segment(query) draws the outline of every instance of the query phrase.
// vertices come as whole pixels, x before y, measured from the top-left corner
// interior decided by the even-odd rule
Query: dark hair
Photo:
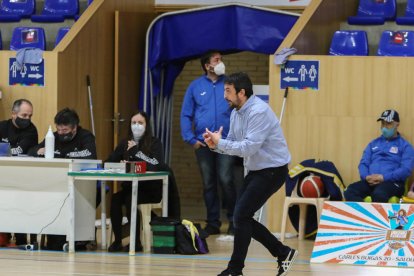
[[[137,115],[140,115],[144,117],[146,124],[145,132],[139,141],[138,147],[143,153],[148,155],[151,151],[152,137],[152,130],[151,126],[150,119],[147,113],[141,110],[138,110],[131,115],[129,125],[129,129],[128,133],[130,138],[133,139],[133,135],[132,133],[131,126],[132,118]]]
[[[64,108],[55,115],[54,121],[56,125],[62,125],[78,126],[80,121],[79,118],[79,117],[75,110],[67,108]]]
[[[209,63],[212,56],[217,53],[222,54],[219,51],[215,50],[211,50],[209,51],[204,54],[203,55],[200,59],[201,66],[205,73],[207,73],[206,69],[205,68],[205,64],[207,64]]]
[[[28,104],[32,107],[33,107],[32,103],[29,100],[25,99],[19,99],[15,101],[14,102],[12,107],[12,111],[17,113],[18,112],[20,111],[20,107],[23,103],[27,103]]]
[[[242,90],[240,89],[244,89],[246,97],[248,98],[253,94],[252,83],[247,73],[243,72],[239,72],[231,74],[225,77],[224,82],[226,84],[234,85],[236,92],[236,94]]]

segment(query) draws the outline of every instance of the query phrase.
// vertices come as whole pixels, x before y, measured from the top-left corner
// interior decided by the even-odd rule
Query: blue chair
[[[406,10],[405,12],[405,16],[399,17],[396,18],[396,24],[401,25],[414,25],[414,0],[407,0]]]
[[[344,30],[340,31],[336,31],[333,36],[330,47],[329,52],[330,55],[341,56],[367,56],[369,52],[367,34],[365,31],[349,30]]]
[[[39,27],[16,27],[13,32],[10,44],[10,50],[16,51],[23,48],[33,47],[38,48],[44,50],[46,49],[46,41],[44,29]]]
[[[61,40],[66,34],[70,29],[70,27],[63,27],[59,28],[56,38],[55,43],[55,48]]]
[[[379,56],[414,56],[414,31],[383,31],[379,44],[377,54]]]
[[[79,4],[78,0],[45,0],[44,7],[40,15],[32,15],[31,20],[34,22],[63,22],[67,18],[75,18],[79,13]]]
[[[387,20],[394,20],[396,16],[397,7],[396,0],[360,0],[357,15],[348,17],[348,23],[352,25],[382,25]]]
[[[0,5],[0,22],[17,22],[21,20],[21,18],[23,18],[30,17],[35,11],[35,0],[1,0]]]

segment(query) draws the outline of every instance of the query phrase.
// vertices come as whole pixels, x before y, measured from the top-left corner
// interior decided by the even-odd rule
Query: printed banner
[[[318,231],[311,258],[311,263],[332,263],[362,265],[409,267],[414,267],[414,239],[413,235],[414,227],[414,204],[363,203],[351,202],[325,202]]]

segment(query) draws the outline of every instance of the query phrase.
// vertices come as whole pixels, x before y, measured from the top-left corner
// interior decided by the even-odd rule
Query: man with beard
[[[1,142],[10,144],[11,155],[16,156],[26,154],[31,147],[35,146],[38,142],[38,133],[35,125],[30,121],[33,114],[33,105],[28,99],[19,99],[13,102],[11,119],[5,120],[0,122],[0,134]],[[26,234],[15,234],[16,241],[16,245],[27,245],[27,239]],[[31,235],[31,243],[35,242],[36,238],[36,235]],[[9,234],[3,234],[8,236],[7,240],[12,236]]]
[[[253,95],[252,82],[246,73],[240,72],[228,76],[224,81],[224,97],[233,109],[230,119],[230,128],[226,139],[222,138],[222,127],[217,131],[213,132],[207,129],[203,135],[204,141],[211,150],[225,154],[239,156],[244,158],[244,165],[248,172],[244,180],[234,211],[234,230],[235,228],[233,251],[228,267],[218,275],[221,276],[229,276],[242,275],[243,268],[251,238],[253,238],[265,246],[273,256],[277,258],[278,268],[276,275],[286,275],[290,269],[299,252],[283,244],[263,225],[253,218],[255,212],[261,208],[269,198],[283,186],[288,173],[288,164],[291,158],[279,121],[269,106],[259,98]]]
[[[80,120],[78,114],[73,109],[65,108],[57,113],[54,119],[56,130],[54,133],[55,141],[55,147],[54,156],[55,158],[76,159],[97,159],[95,139],[94,135],[89,131],[82,128],[79,124]],[[62,235],[48,235],[46,248],[50,250],[62,250],[63,246],[66,241],[66,236]],[[29,150],[29,155],[34,156],[44,156],[45,152],[45,139],[40,144],[34,147]],[[77,243],[76,246],[80,249],[88,245],[85,241],[81,243]]]
[[[233,214],[236,198],[236,186],[242,186],[235,182],[235,165],[236,157],[217,153],[209,150],[203,142],[203,135],[205,128],[216,130],[221,126],[223,127],[223,136],[226,137],[229,126],[229,120],[231,111],[223,97],[225,66],[222,60],[222,55],[217,51],[209,51],[201,57],[200,62],[205,74],[191,82],[185,94],[182,106],[180,120],[182,137],[185,142],[193,147],[201,173],[203,185],[203,196],[207,214],[206,225],[204,229],[209,235],[215,235],[220,233],[221,222],[220,217],[220,205],[219,190],[221,187],[223,194],[223,207],[226,207],[229,224],[227,234],[233,234]]]

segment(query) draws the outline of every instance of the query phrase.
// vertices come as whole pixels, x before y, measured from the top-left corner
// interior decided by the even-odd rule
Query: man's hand
[[[380,184],[381,183],[384,181],[383,175],[379,174],[371,174],[373,175],[368,175],[366,178],[366,180],[371,186]]]
[[[45,155],[45,148],[44,147],[39,149],[38,148],[37,154],[40,155]]]
[[[198,148],[203,147],[207,146],[203,143],[197,140],[197,141],[193,146],[194,149],[200,149]]]
[[[206,127],[206,131],[203,135],[205,143],[209,146],[209,148],[213,149],[217,147],[219,141],[222,137],[222,135],[223,127],[220,127],[219,131],[213,132],[212,132],[207,128]]]

